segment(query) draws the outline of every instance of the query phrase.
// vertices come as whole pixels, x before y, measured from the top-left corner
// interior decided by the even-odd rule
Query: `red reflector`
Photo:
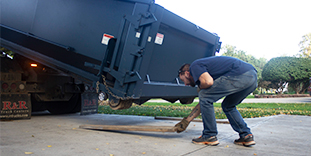
[[[11,84],[11,89],[16,89],[17,87],[18,86],[14,83]]]
[[[2,89],[6,89],[10,86],[6,83],[3,83],[2,85]]]
[[[31,67],[37,67],[37,64],[33,63],[29,65],[31,65]]]

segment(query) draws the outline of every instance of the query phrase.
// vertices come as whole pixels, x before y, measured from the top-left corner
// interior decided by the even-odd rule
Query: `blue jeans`
[[[223,101],[221,106],[229,121],[232,127],[235,131],[239,133],[240,137],[243,137],[251,133],[250,128],[248,128],[241,115],[235,107],[242,102],[245,98],[257,88],[257,74],[255,70],[250,70],[241,75],[237,76],[222,76],[215,80],[212,86],[206,89],[202,89],[199,93],[199,100],[204,129],[203,132],[202,137],[209,137],[218,135],[215,116],[213,103],[217,101],[223,97],[226,97]]]

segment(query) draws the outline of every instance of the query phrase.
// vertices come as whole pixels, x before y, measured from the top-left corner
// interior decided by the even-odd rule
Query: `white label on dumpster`
[[[159,33],[158,32],[155,39],[155,43],[161,45],[162,45],[164,37],[164,35]]]
[[[140,38],[141,33],[140,32],[136,32],[136,37],[135,35],[136,38]]]
[[[107,45],[108,45],[109,39],[114,38],[114,36],[107,34],[103,34],[103,37],[101,43]]]

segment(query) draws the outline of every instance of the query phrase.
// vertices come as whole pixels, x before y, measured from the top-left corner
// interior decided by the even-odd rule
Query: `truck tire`
[[[81,95],[79,94],[74,94],[69,101],[60,101],[46,102],[47,106],[47,110],[52,114],[62,114],[75,113],[80,111],[81,109]]]
[[[181,104],[189,104],[193,103],[195,97],[191,97],[189,98],[180,98],[179,100]]]
[[[131,107],[133,103],[133,100],[132,99],[126,100],[117,99],[113,98],[110,98],[108,103],[111,109],[116,110],[127,109]]]
[[[46,104],[42,102],[38,102],[36,98],[35,99],[35,95],[32,94],[31,97],[31,104],[32,112],[38,112],[47,110],[46,105]]]

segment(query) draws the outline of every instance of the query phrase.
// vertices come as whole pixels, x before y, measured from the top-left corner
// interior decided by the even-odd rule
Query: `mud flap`
[[[1,94],[1,102],[0,106],[1,114],[1,120],[5,120],[22,119],[30,119],[31,117],[31,105],[30,94]]]
[[[80,113],[81,115],[96,114],[98,111],[98,94],[93,92],[85,92],[81,94],[81,113]]]

